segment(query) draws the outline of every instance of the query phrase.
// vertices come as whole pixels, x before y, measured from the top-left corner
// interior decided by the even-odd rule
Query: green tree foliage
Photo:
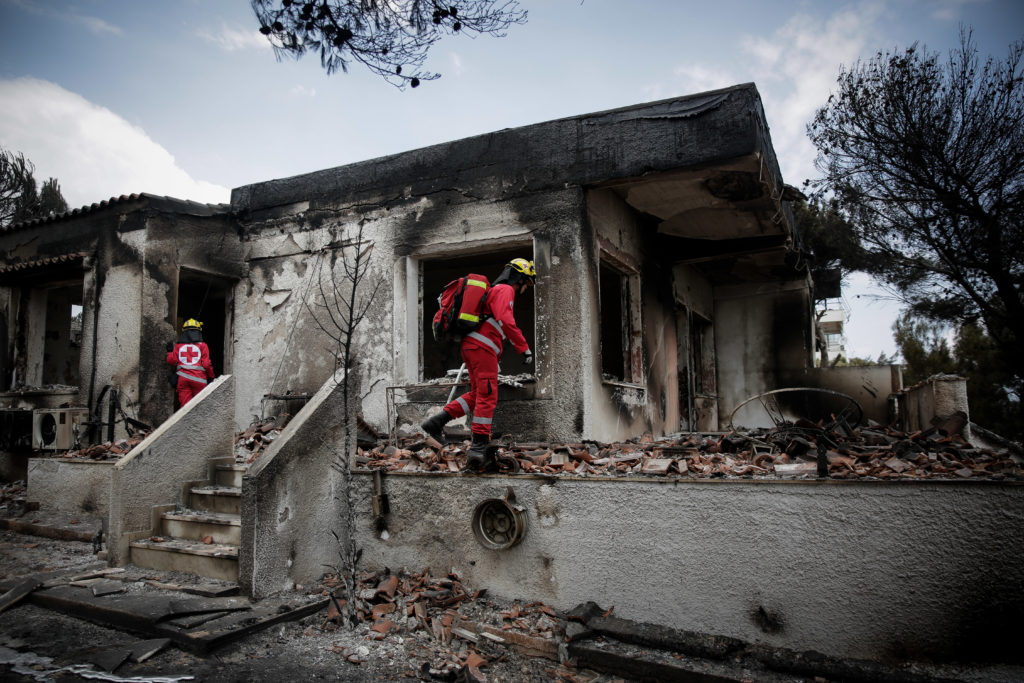
[[[864,269],[868,265],[864,261],[865,255],[856,231],[842,212],[836,199],[815,198],[808,201],[797,201],[792,204],[796,227],[803,251],[811,265],[812,272],[839,268],[844,276],[852,271]]]
[[[1003,436],[1017,440],[1024,438],[1024,413],[1019,395],[1007,380],[1010,375],[1004,365],[1002,355],[995,341],[977,323],[967,322],[956,329],[952,351],[947,340],[948,327],[914,317],[912,313],[904,313],[894,325],[895,339],[905,361],[904,380],[907,387],[937,374],[956,374],[967,378],[967,391],[971,420]]]
[[[948,330],[946,326],[917,318],[911,313],[904,313],[893,325],[895,341],[905,361],[904,380],[905,385],[910,386],[937,374],[956,374],[952,355],[945,335]]]
[[[439,74],[421,70],[431,47],[443,37],[455,34],[504,36],[509,25],[526,23],[527,12],[519,10],[517,0],[448,0],[443,3],[433,0],[250,0],[262,33],[270,40],[279,59],[285,55],[298,58],[309,52],[319,53],[322,66],[329,75],[340,69],[346,73],[350,63],[357,62],[400,88],[408,85],[415,88],[423,81],[437,79]]]
[[[21,154],[0,149],[0,225],[7,225],[67,211],[68,206],[60,191],[59,183],[55,178],[51,178],[44,183],[41,190],[37,190],[33,164]]]
[[[964,322],[980,323],[997,350],[1008,381],[1019,393],[1024,386],[1024,296],[1024,80],[1022,73],[1023,42],[1011,44],[1006,59],[980,62],[969,31],[962,32],[960,45],[944,61],[915,44],[902,52],[880,53],[841,71],[837,89],[807,128],[819,154],[815,164],[824,177],[812,184],[818,195],[834,197],[853,228],[866,255],[861,267],[897,291],[915,315],[957,327]]]

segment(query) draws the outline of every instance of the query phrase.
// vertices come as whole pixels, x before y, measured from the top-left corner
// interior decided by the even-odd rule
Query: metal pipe
[[[452,401],[454,397],[455,392],[459,384],[462,375],[466,368],[465,362],[463,363],[460,368],[456,376],[455,382],[453,385],[447,400],[446,405]]]

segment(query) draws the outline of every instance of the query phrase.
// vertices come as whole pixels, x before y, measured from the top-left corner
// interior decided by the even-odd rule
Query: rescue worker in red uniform
[[[420,426],[428,434],[444,444],[443,426],[448,422],[471,412],[473,438],[467,461],[467,469],[484,470],[493,464],[494,458],[486,453],[486,447],[490,439],[492,420],[498,401],[498,365],[504,341],[508,340],[518,353],[523,354],[525,364],[530,365],[533,361],[533,355],[523,334],[516,324],[513,314],[515,295],[524,293],[534,282],[536,275],[533,262],[517,257],[509,263],[487,292],[481,322],[476,330],[463,338],[460,349],[462,358],[469,373],[470,387],[469,391],[455,399]]]
[[[182,333],[177,344],[168,342],[167,364],[176,366],[177,381],[176,388],[180,408],[184,406],[207,385],[208,381],[215,376],[210,357],[208,346],[204,343],[201,330],[202,322],[189,318],[183,325]]]

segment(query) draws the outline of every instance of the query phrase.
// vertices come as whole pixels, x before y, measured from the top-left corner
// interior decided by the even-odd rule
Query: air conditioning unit
[[[32,447],[38,450],[69,450],[75,447],[80,429],[85,429],[79,426],[88,419],[88,411],[84,408],[48,408],[33,410],[32,441]]]

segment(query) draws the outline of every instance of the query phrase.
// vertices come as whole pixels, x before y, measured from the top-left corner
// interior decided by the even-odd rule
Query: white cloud
[[[97,35],[110,34],[121,36],[123,32],[121,28],[96,17],[71,14],[63,16],[67,21],[80,24],[84,26],[91,32]]]
[[[223,50],[227,52],[249,49],[271,50],[272,46],[266,37],[261,34],[256,30],[233,28],[223,24],[218,32],[213,33],[204,29],[197,33],[200,37],[218,46]]]
[[[753,80],[761,95],[771,130],[771,138],[786,182],[796,186],[817,175],[813,164],[817,152],[806,135],[806,127],[816,112],[827,100],[842,65],[850,66],[864,55],[880,31],[884,8],[875,0],[864,0],[846,6],[823,19],[804,14],[794,15],[771,34],[744,37],[740,40],[737,58],[729,62],[690,63],[675,70],[683,92],[695,92]],[[843,290],[850,314],[846,330],[848,355],[876,358],[881,351],[892,354],[895,350],[891,327],[898,314],[899,304],[886,296],[867,275],[854,274]]]
[[[6,0],[5,4],[11,5],[30,13],[83,26],[91,32],[97,35],[111,34],[120,36],[124,33],[121,28],[96,17],[78,14],[72,10],[63,9],[59,10],[43,6],[23,0]]]
[[[936,0],[934,9],[931,16],[936,20],[945,21],[952,21],[956,20],[962,16],[965,6],[970,5],[983,4],[989,0]]]
[[[733,85],[737,82],[733,75],[727,70],[699,65],[688,65],[679,67],[675,70],[675,74],[680,78],[684,87],[683,92],[694,93],[718,89]]]
[[[315,97],[317,93],[316,89],[299,84],[291,88],[290,95],[297,97]]]
[[[177,165],[173,156],[144,132],[116,114],[50,82],[32,78],[22,78],[14,80],[0,80],[0,145],[9,150],[21,152],[35,164],[37,181],[56,176],[70,207],[75,208],[124,194],[144,192],[209,203],[228,202],[230,197],[230,189],[209,182],[195,179]]]
[[[806,126],[827,99],[842,64],[850,65],[858,59],[875,33],[882,10],[875,2],[862,2],[839,11],[822,21],[807,15],[799,14],[791,18],[769,37],[748,38],[743,41],[743,50],[753,57],[751,72],[762,96],[771,128],[772,139],[786,180],[792,184],[798,184],[816,173],[813,167],[815,150],[806,136]]]

